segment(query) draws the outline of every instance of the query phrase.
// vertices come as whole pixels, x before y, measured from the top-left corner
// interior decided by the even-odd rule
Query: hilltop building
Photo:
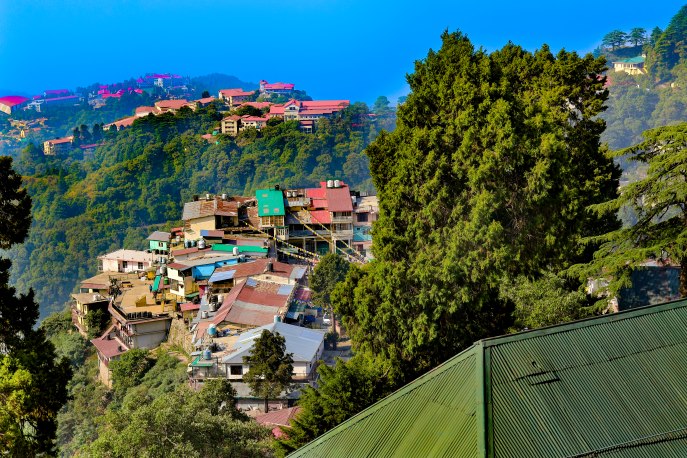
[[[232,89],[225,89],[219,90],[218,99],[224,101],[231,107],[237,106],[245,102],[248,102],[250,98],[254,95],[255,91],[244,91],[240,88],[236,88]]]
[[[44,155],[49,155],[53,156],[57,155],[62,154],[69,151],[73,148],[73,136],[72,136],[45,141],[43,144],[43,149]]]
[[[292,83],[285,83],[279,82],[273,83],[269,83],[265,80],[261,80],[259,89],[260,93],[264,94],[268,94],[289,95],[294,91],[295,85]]]
[[[22,108],[29,100],[28,98],[20,96],[6,96],[0,98],[0,111],[10,115],[14,112]]]
[[[621,60],[613,62],[614,72],[622,71],[627,73],[631,75],[638,75],[647,73],[644,67],[645,61],[645,55],[635,57]]]

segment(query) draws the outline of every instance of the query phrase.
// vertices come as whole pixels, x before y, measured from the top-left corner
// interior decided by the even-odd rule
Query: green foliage
[[[254,422],[248,421],[234,406],[233,390],[226,380],[206,384],[199,392],[193,392],[185,385],[178,385],[174,391],[165,393],[154,399],[139,397],[133,402],[125,403],[120,411],[109,411],[99,431],[99,437],[82,451],[87,457],[163,457],[176,456],[199,457],[223,457],[228,456],[257,457],[272,456],[269,444],[270,431]]]
[[[604,36],[602,40],[602,44],[607,47],[613,50],[622,46],[628,41],[630,37],[624,32],[620,30],[613,30]]]
[[[110,362],[110,368],[112,375],[112,384],[114,392],[121,397],[125,394],[128,389],[137,385],[151,366],[151,362],[149,358],[148,351],[143,349],[133,349],[124,353],[117,359]]]
[[[6,249],[15,244],[22,243],[26,237],[31,221],[31,199],[28,194],[26,189],[22,188],[22,177],[12,169],[12,158],[4,156],[0,158],[0,249]]]
[[[267,330],[263,330],[262,334],[255,340],[250,355],[243,357],[244,363],[250,366],[249,371],[243,375],[243,381],[249,385],[253,396],[265,399],[264,412],[268,412],[268,401],[279,396],[282,392],[290,388],[293,369],[293,361],[292,354],[286,353],[285,338],[278,333],[272,333]]]
[[[102,432],[112,427],[108,421],[118,422],[126,422],[128,413],[161,397],[172,392],[187,381],[185,365],[169,354],[160,352],[153,366],[147,371],[138,384],[129,388],[123,397],[112,399],[111,393],[97,380],[97,358],[93,354],[77,371],[69,387],[70,401],[58,416],[58,442],[62,456],[71,456],[84,449],[98,438]],[[123,426],[117,423],[118,428]]]
[[[651,75],[661,81],[668,79],[672,68],[687,57],[687,6],[683,6],[680,10],[671,20],[664,32],[654,39],[652,32],[652,40],[656,42],[649,51],[647,58],[647,66]]]
[[[558,324],[583,318],[592,314],[585,294],[576,289],[577,285],[569,285],[570,282],[552,273],[544,273],[541,277],[535,280],[531,280],[523,276],[505,282],[501,285],[500,292],[501,297],[511,301],[514,305],[513,313],[515,330],[532,329]]]
[[[596,205],[591,208],[601,214],[615,214],[621,207],[630,207],[636,215],[636,223],[632,226],[621,228],[596,237],[592,241],[603,242],[590,263],[576,266],[573,270],[583,279],[589,276],[601,276],[611,279],[609,290],[613,296],[624,286],[629,286],[632,269],[649,258],[660,259],[669,258],[681,264],[680,289],[681,296],[687,296],[687,237],[685,199],[687,192],[684,173],[687,162],[687,123],[654,129],[644,132],[644,141],[630,148],[616,152],[617,156],[627,155],[630,160],[647,165],[647,174],[645,178],[626,185],[617,198]],[[605,307],[605,301],[601,301],[600,306]]]
[[[302,393],[298,403],[302,410],[292,421],[290,428],[283,428],[287,436],[277,441],[277,450],[279,454],[287,454],[308,443],[391,392],[392,388],[387,377],[377,364],[359,357],[355,357],[346,363],[338,359],[335,368],[324,365],[317,367],[320,376],[318,389],[306,388]]]
[[[72,374],[68,360],[63,358],[56,362],[55,347],[47,340],[44,330],[34,328],[38,317],[38,305],[34,302],[33,291],[17,296],[14,288],[9,286],[9,270],[11,263],[8,259],[0,259],[0,455],[19,456],[33,456],[52,453],[54,448],[57,412],[67,400],[66,385]],[[31,219],[31,200],[21,186],[21,180],[11,167],[12,159],[0,156],[0,215],[2,219],[0,226],[0,247],[7,248],[16,243],[21,243],[26,237]]]
[[[88,337],[91,339],[96,337],[102,335],[104,331],[111,322],[111,317],[108,311],[100,309],[95,309],[86,314],[85,319],[85,323],[88,330]]]
[[[72,318],[71,317],[71,312],[69,308],[66,308],[61,312],[54,313],[47,317],[41,322],[40,327],[45,333],[47,338],[51,338],[62,333],[68,333],[73,330]]]
[[[380,214],[374,228],[376,261],[362,268],[352,267],[345,282],[332,292],[332,302],[350,333],[355,351],[388,362],[391,378],[400,384],[448,359],[479,338],[504,333],[511,325],[511,304],[498,296],[501,282],[521,276],[537,278],[547,271],[558,272],[577,260],[591,256],[580,243],[583,237],[604,232],[617,224],[615,217],[599,218],[585,208],[615,196],[619,172],[598,142],[605,123],[597,117],[607,96],[600,73],[605,69],[604,60],[562,51],[555,57],[546,46],[532,54],[512,44],[490,54],[476,49],[462,33],[444,34],[442,50],[430,52],[426,59],[415,64],[415,73],[407,77],[412,91],[405,103],[399,107],[397,129],[389,135],[383,133],[367,148],[372,177],[378,191]]]
[[[342,256],[333,253],[329,253],[322,257],[314,269],[309,280],[311,288],[313,292],[313,303],[318,306],[327,309],[330,307],[331,303],[330,295],[337,283],[344,280],[349,269],[350,264]]]

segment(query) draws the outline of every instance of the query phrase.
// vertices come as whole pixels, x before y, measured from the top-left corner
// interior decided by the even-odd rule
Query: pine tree
[[[633,269],[650,258],[659,259],[668,258],[680,264],[680,296],[687,297],[687,123],[657,128],[644,132],[644,142],[613,153],[618,157],[623,156],[632,161],[647,165],[646,177],[625,186],[617,198],[594,206],[593,210],[601,214],[615,214],[620,208],[628,208],[636,214],[637,219],[634,225],[618,229],[591,239],[595,242],[604,242],[595,254],[592,262],[575,266],[573,270],[583,279],[589,276],[602,276],[611,280],[609,287],[610,295],[615,295],[622,287],[630,285],[630,276]],[[598,305],[605,306],[605,300]]]
[[[31,290],[27,294],[17,295],[15,289],[9,285],[9,271],[11,264],[10,260],[0,258],[0,455],[21,456],[34,456],[54,453],[57,413],[67,400],[66,385],[72,374],[69,361],[64,357],[57,363],[54,346],[46,339],[43,329],[34,329],[39,313]],[[23,242],[27,235],[31,220],[31,200],[25,190],[21,188],[21,177],[13,171],[11,158],[1,157],[0,165],[0,247],[9,248],[14,244]]]

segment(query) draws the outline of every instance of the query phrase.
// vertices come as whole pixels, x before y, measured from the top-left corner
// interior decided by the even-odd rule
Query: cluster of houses
[[[110,363],[132,348],[152,349],[169,339],[183,346],[191,356],[188,366],[189,382],[196,386],[209,377],[221,377],[236,381],[239,408],[258,408],[264,401],[253,398],[240,381],[249,368],[242,360],[262,331],[277,332],[286,339],[286,351],[293,354],[294,368],[292,376],[294,383],[313,382],[316,368],[323,355],[325,329],[311,329],[303,326],[313,323],[315,328],[322,325],[322,310],[313,306],[306,274],[323,253],[338,252],[353,262],[364,262],[370,255],[370,228],[377,215],[376,198],[355,192],[340,180],[326,180],[317,188],[257,190],[254,196],[204,195],[184,204],[182,216],[183,225],[167,232],[155,231],[147,237],[147,250],[118,250],[98,257],[98,274],[81,282],[79,292],[72,295],[72,322],[82,335],[87,336],[94,321],[88,316],[95,313],[110,319],[103,335],[91,340],[98,354],[100,380],[107,385],[111,384]],[[273,406],[287,407],[297,393],[286,393],[271,402]]]

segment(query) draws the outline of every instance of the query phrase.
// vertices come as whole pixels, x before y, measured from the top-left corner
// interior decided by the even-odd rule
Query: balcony
[[[340,239],[338,240],[345,239],[352,239],[353,237],[353,230],[341,230],[337,231],[332,231],[332,237],[335,239]]]
[[[353,220],[352,216],[335,216],[331,218],[331,222],[333,223],[348,224],[352,224]]]

